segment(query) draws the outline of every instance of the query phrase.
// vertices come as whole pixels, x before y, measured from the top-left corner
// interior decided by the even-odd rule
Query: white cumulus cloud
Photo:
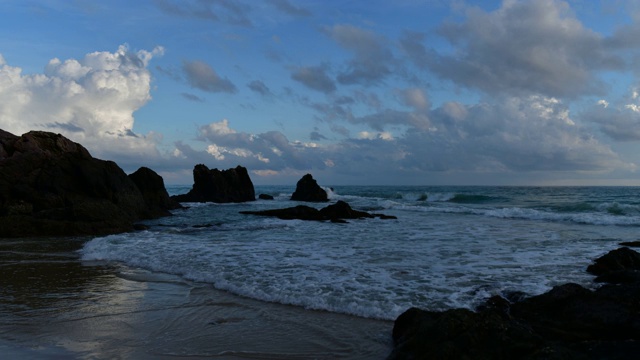
[[[18,135],[33,130],[44,130],[58,132],[88,147],[95,156],[107,157],[119,154],[126,154],[131,157],[142,154],[156,154],[155,144],[161,139],[161,135],[156,133],[140,135],[133,132],[134,122],[133,113],[150,100],[151,75],[147,67],[152,58],[163,54],[163,47],[157,47],[151,51],[141,50],[133,53],[126,45],[122,45],[114,52],[105,51],[89,53],[81,59],[62,60],[55,58],[49,61],[42,73],[23,74],[20,67],[9,65],[0,55],[0,128]]]

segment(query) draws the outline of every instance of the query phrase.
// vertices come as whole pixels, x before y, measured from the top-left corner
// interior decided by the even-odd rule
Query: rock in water
[[[206,202],[225,203],[255,201],[255,191],[247,169],[241,166],[223,171],[216,169],[211,170],[203,164],[199,164],[194,167],[193,173],[194,179],[194,184],[191,190],[187,194],[172,196],[172,199],[178,202]]]
[[[96,159],[81,145],[70,140],[59,134],[40,131],[32,131],[19,137],[0,130],[0,237],[83,235],[104,234],[133,230],[133,222],[146,218],[152,217],[154,212],[147,206],[139,189],[114,162]]]
[[[381,214],[372,214],[352,209],[348,203],[340,200],[336,203],[328,206],[319,210],[305,205],[300,205],[293,207],[281,209],[276,209],[257,211],[242,211],[239,213],[252,215],[278,217],[279,219],[289,220],[295,219],[304,220],[325,221],[326,220],[343,223],[345,219],[360,219],[377,217],[387,219],[396,219],[396,216],[388,216]]]
[[[295,192],[291,195],[291,200],[297,201],[316,202],[324,202],[328,201],[328,197],[326,191],[319,186],[316,181],[311,174],[305,174],[297,183]]]
[[[165,216],[170,215],[169,210],[181,208],[181,205],[177,202],[170,198],[164,184],[163,178],[154,171],[146,167],[141,167],[135,172],[129,175],[129,177],[136,185],[140,191],[150,212],[150,216]]]

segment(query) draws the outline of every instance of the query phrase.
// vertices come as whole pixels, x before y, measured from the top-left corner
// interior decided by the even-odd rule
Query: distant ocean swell
[[[466,214],[508,219],[523,219],[543,221],[566,222],[571,222],[579,224],[607,225],[630,226],[640,226],[640,215],[626,215],[625,212],[634,213],[638,213],[638,209],[622,209],[618,206],[609,206],[603,205],[596,207],[591,207],[589,212],[586,207],[570,209],[566,208],[561,211],[553,211],[558,209],[535,209],[514,207],[504,208],[484,208],[433,206],[422,206],[402,204],[387,202],[380,207],[386,209],[396,209],[434,213]]]

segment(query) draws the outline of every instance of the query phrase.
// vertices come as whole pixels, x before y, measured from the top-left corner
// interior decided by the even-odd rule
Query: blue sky
[[[33,129],[57,132],[83,144],[96,157],[116,161],[127,173],[145,165],[159,172],[168,184],[190,184],[193,165],[201,163],[222,169],[242,165],[248,168],[255,184],[291,184],[308,172],[322,184],[611,185],[639,185],[640,109],[640,2],[632,0],[564,0],[444,1],[437,0],[361,1],[276,0],[0,1],[0,128],[18,135]]]

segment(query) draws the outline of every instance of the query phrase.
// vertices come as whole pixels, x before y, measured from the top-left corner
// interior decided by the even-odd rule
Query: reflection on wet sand
[[[4,353],[41,358],[123,358],[150,359],[184,357],[195,358],[323,359],[336,358],[382,359],[390,352],[391,323],[256,301],[235,296],[212,288],[208,285],[186,282],[177,277],[103,263],[82,263],[75,251],[82,246],[83,239],[44,240],[40,239],[0,240],[0,342],[0,349]]]

